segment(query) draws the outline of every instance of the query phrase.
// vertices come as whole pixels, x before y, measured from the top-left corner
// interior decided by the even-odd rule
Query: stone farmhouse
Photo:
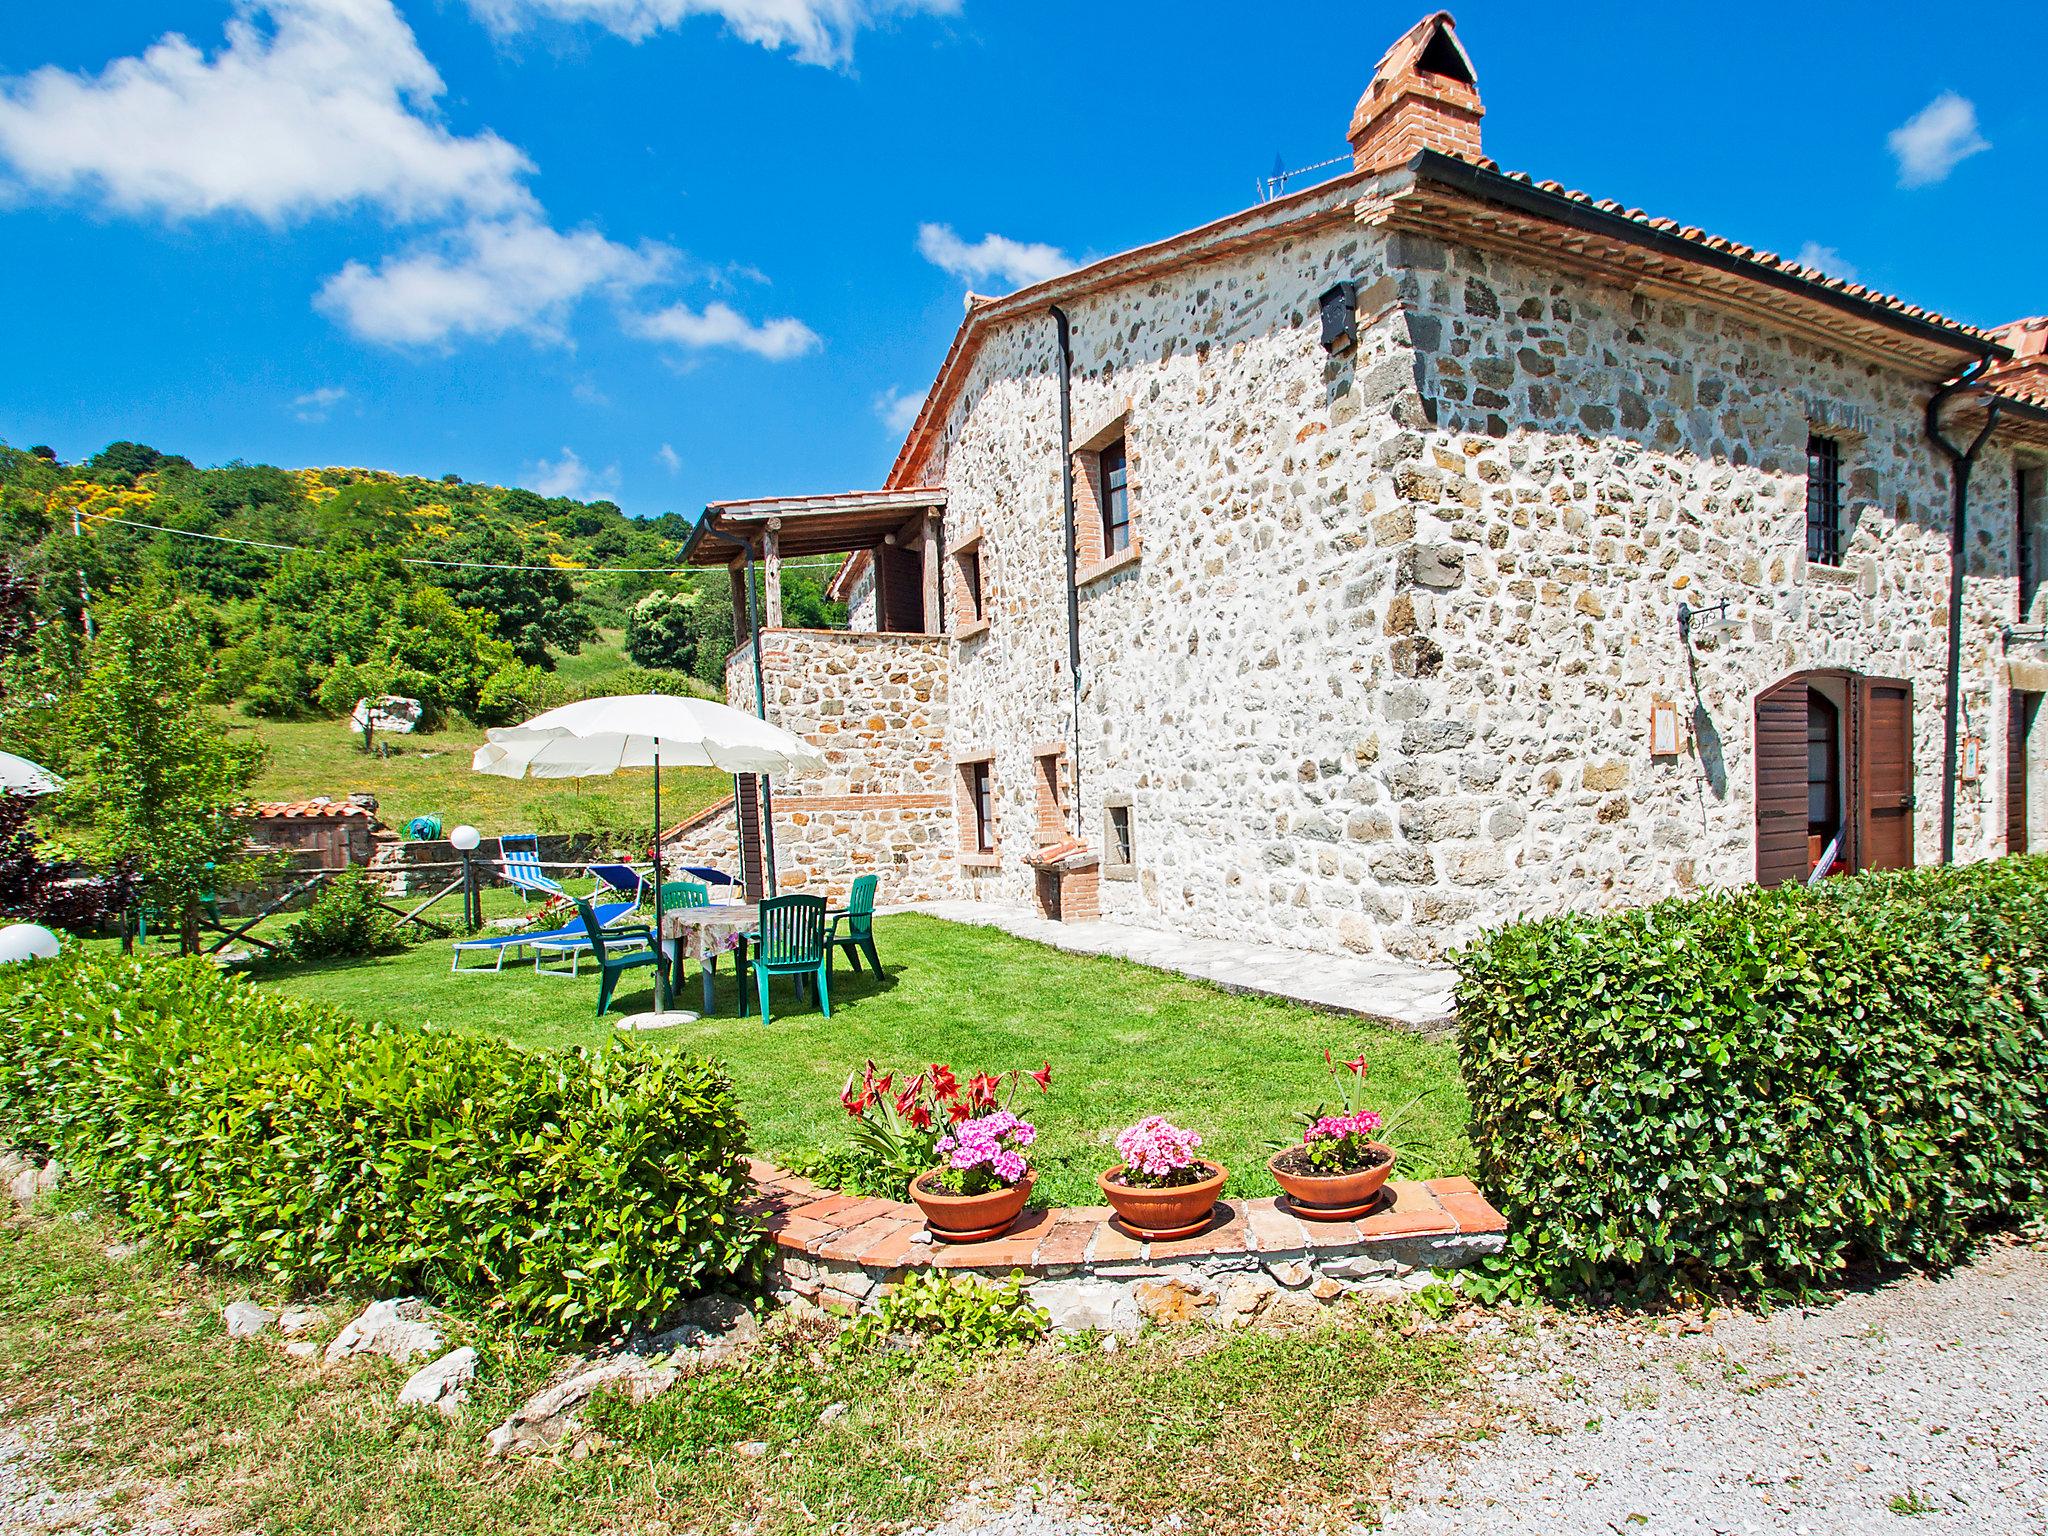
[[[703,818],[700,838],[773,836],[783,888],[839,892],[859,873],[881,873],[884,899],[970,898],[1314,948],[1426,958],[1515,915],[1643,902],[1681,891],[2048,847],[2048,728],[2035,725],[2048,676],[2041,581],[2048,564],[2048,319],[1984,331],[1690,226],[1503,170],[1483,155],[1478,77],[1446,13],[1420,21],[1383,58],[1349,126],[1354,168],[1337,178],[997,299],[974,296],[921,412],[880,490],[714,503],[689,547],[693,563],[732,567],[737,614],[766,575],[727,676],[729,696],[826,748],[833,767]],[[846,553],[833,587],[854,613],[851,633],[787,629],[778,610],[781,559]]]

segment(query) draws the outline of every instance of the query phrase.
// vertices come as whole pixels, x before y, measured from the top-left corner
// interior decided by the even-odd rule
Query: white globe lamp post
[[[38,924],[19,923],[0,928],[0,965],[57,957],[60,951],[60,942],[51,930]]]
[[[449,843],[462,856],[464,900],[464,919],[466,927],[473,931],[482,925],[480,894],[474,875],[472,856],[480,842],[480,833],[470,824],[461,824],[452,829],[449,835]]]

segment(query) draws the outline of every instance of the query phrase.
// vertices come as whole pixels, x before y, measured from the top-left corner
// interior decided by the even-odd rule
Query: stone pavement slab
[[[916,912],[944,920],[990,927],[1072,953],[1106,955],[1210,983],[1231,992],[1284,999],[1332,1013],[1351,1015],[1427,1035],[1444,1035],[1453,1027],[1455,971],[1449,967],[1424,967],[1391,960],[1329,954],[1249,941],[1200,938],[1111,919],[1069,924],[1051,921],[1023,908],[980,901],[942,900],[896,906],[886,910]]]

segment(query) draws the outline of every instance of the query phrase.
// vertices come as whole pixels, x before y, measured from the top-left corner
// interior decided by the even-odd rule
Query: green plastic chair
[[[652,930],[646,927],[605,929],[598,923],[589,901],[579,897],[572,900],[583,923],[589,946],[601,972],[596,1012],[600,1019],[608,1011],[618,979],[624,972],[643,966],[660,966],[662,956]],[[613,951],[608,943],[634,938],[646,944],[646,948],[623,954]]]
[[[704,882],[677,880],[661,883],[657,895],[657,924],[660,915],[672,910],[706,907],[710,904],[709,887]],[[669,985],[672,992],[679,991],[685,978],[685,961],[679,942],[670,973]],[[715,957],[708,957],[703,963],[707,971],[715,973]]]
[[[877,977],[883,975],[873,937],[873,905],[879,877],[871,874],[859,877],[853,884],[846,908],[832,915],[827,938],[828,949],[843,950],[855,974],[861,971],[860,957],[864,952]],[[848,930],[842,935],[840,928],[843,922]]]
[[[710,905],[708,885],[693,881],[667,881],[659,887],[658,910],[664,913],[671,910],[703,907]]]
[[[821,896],[793,895],[764,900],[759,904],[759,923],[750,968],[755,978],[763,1025],[770,1023],[770,981],[776,975],[815,977],[822,1014],[830,1018],[829,975],[829,949],[825,942],[826,902]]]

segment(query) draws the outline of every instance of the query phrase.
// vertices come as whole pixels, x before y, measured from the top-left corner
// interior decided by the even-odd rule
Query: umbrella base
[[[616,1029],[632,1031],[654,1031],[698,1022],[702,1016],[698,1013],[684,1010],[639,1012],[619,1020],[615,1024]]]

